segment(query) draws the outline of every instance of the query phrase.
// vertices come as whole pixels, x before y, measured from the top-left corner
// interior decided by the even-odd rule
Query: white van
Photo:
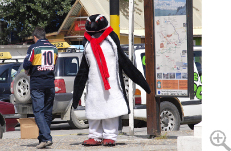
[[[193,129],[195,124],[199,123],[202,119],[202,65],[201,67],[202,61],[202,46],[195,46],[194,49],[194,95],[195,95],[193,100],[188,97],[164,97],[160,98],[160,113],[161,127],[162,131],[168,131],[179,130],[181,124],[188,124],[191,129]],[[134,115],[134,119],[142,120],[146,121],[147,117],[146,106],[146,93],[140,86],[136,85]],[[140,44],[135,46],[134,55],[135,53],[135,63],[137,67],[141,72],[144,76],[144,70],[141,56],[145,56],[145,51],[144,44]],[[80,120],[81,119],[86,119],[85,114],[85,110],[84,94],[81,100],[81,106],[78,106],[77,110],[70,113],[75,114],[74,118],[75,117]],[[124,119],[128,119],[128,115],[121,117]],[[125,84],[128,88],[128,83],[126,80]]]
[[[180,124],[188,124],[191,129],[193,129],[194,125],[198,123],[202,120],[202,70],[201,66],[202,62],[202,47],[200,46],[195,46],[194,49],[194,99],[192,100],[191,101],[189,97],[164,97],[160,98],[160,109],[161,125],[161,129],[164,131],[175,130],[179,130]],[[143,109],[135,109],[134,112],[134,118],[137,119],[146,119],[146,92],[138,85],[136,85],[136,92],[139,92],[138,93],[135,98],[137,108],[138,103],[141,105],[145,105]],[[136,48],[135,53],[135,62],[137,66],[137,67],[144,75],[143,60],[140,56],[144,56],[145,54],[145,49],[141,47],[142,48]],[[139,99],[139,94],[140,96],[141,99]]]

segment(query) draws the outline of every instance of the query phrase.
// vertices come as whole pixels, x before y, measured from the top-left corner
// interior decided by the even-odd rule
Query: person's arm
[[[33,49],[30,47],[29,47],[25,58],[23,64],[23,68],[25,69],[25,73],[28,74],[29,70],[32,65],[32,64],[34,57],[34,49]]]

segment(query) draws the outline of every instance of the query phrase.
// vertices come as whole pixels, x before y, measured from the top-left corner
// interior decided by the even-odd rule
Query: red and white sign
[[[75,21],[75,23],[74,30],[77,31],[84,31],[85,29],[85,25],[86,21]]]

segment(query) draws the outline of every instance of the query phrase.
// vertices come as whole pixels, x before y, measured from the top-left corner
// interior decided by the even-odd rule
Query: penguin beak
[[[96,29],[97,28],[97,24],[94,22],[92,22],[91,25],[91,29]]]

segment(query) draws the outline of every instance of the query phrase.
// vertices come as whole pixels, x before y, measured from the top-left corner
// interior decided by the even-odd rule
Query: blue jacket
[[[25,58],[24,60],[23,67],[25,70],[29,70],[30,78],[30,89],[39,89],[50,88],[54,87],[54,81],[55,77],[54,72],[56,62],[58,54],[58,52],[57,48],[53,45],[46,39],[39,39],[37,42],[29,47]]]

